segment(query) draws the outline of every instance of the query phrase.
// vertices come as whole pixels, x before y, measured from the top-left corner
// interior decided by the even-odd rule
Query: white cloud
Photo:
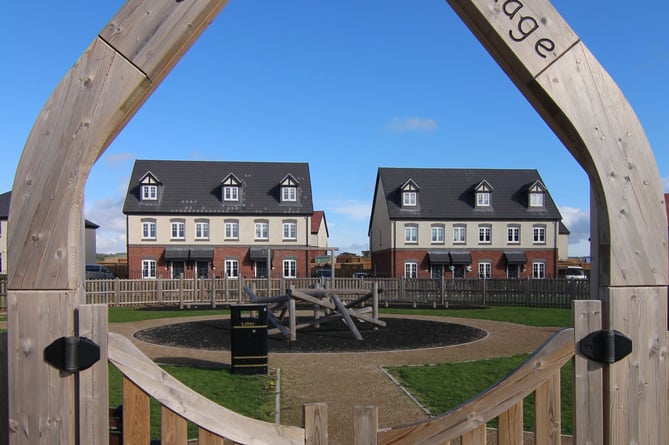
[[[570,231],[569,240],[569,256],[590,256],[590,215],[589,211],[571,207],[565,206],[559,209],[563,217],[563,222]]]
[[[119,166],[131,161],[135,160],[136,155],[131,153],[112,153],[104,155],[103,162],[107,165],[113,167]]]
[[[94,201],[92,207],[86,209],[86,218],[91,221],[100,226],[96,232],[96,249],[98,253],[111,253],[124,252],[126,249],[126,222],[125,217],[122,212],[122,208],[125,196],[123,195],[118,195],[113,197],[109,197]]]
[[[402,118],[396,117],[386,124],[385,128],[389,131],[398,133],[415,132],[420,132],[425,133],[434,131],[437,127],[437,122],[433,119],[417,117],[408,117]]]

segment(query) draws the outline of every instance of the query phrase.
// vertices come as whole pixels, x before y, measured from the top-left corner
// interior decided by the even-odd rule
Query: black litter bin
[[[231,306],[231,360],[233,374],[267,374],[268,350],[267,337],[268,333],[267,324],[267,305],[259,304],[240,304]]]

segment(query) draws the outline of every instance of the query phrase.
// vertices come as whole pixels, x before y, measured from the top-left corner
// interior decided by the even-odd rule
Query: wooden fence
[[[181,307],[208,305],[213,306],[249,302],[248,297],[243,291],[244,286],[251,288],[257,296],[266,297],[286,294],[288,287],[303,288],[323,287],[327,288],[372,290],[374,283],[378,283],[380,291],[379,304],[387,306],[409,305],[413,307],[484,306],[519,306],[569,308],[573,300],[589,299],[589,281],[554,279],[533,280],[501,279],[472,280],[368,278],[304,279],[234,279],[212,278],[207,279],[105,280],[89,280],[85,283],[86,303],[93,304],[102,303],[114,306],[139,305],[173,305]],[[347,295],[341,295],[343,300],[347,300]]]
[[[386,306],[408,305],[413,307],[484,306],[515,306],[569,308],[573,300],[589,299],[589,282],[584,280],[546,279],[538,280],[496,279],[407,279],[385,278],[349,278],[321,279],[315,278],[293,279],[236,279],[213,278],[209,279],[167,279],[145,280],[139,279],[89,280],[85,281],[86,304],[107,304],[111,306],[172,305],[183,307],[208,305],[213,306],[249,302],[248,297],[243,291],[244,285],[253,289],[256,295],[262,297],[285,295],[290,286],[297,288],[311,288],[318,287],[344,289],[364,289],[372,291],[374,283],[378,283],[380,291],[379,304]],[[0,311],[7,308],[6,281],[0,279]],[[346,301],[348,296],[342,295],[342,300]]]

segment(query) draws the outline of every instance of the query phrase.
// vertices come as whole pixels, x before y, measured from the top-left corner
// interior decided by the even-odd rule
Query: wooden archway
[[[224,0],[128,0],[58,85],[39,116],[28,139],[16,173],[9,219],[9,330],[10,444],[75,443],[74,376],[61,375],[43,361],[43,349],[57,337],[74,335],[82,288],[82,211],[84,184],[92,165],[228,1]],[[607,405],[603,426],[595,425],[607,443],[659,443],[667,440],[667,286],[668,280],[666,216],[659,173],[643,129],[620,90],[547,0],[447,0],[579,162],[590,178],[593,210],[593,297],[604,302],[604,327],[621,331],[634,340],[634,352],[621,362],[605,367],[604,400]]]

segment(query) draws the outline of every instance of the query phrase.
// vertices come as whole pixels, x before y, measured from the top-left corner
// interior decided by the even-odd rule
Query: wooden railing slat
[[[327,405],[323,403],[310,403],[303,405],[303,416],[305,432],[304,445],[328,445],[328,416]]]
[[[235,442],[228,442],[223,438],[210,432],[203,428],[199,428],[198,433],[198,445],[231,445]]]
[[[523,443],[523,402],[521,400],[498,417],[498,445],[515,445]]]
[[[150,409],[149,396],[138,386],[126,377],[123,377],[123,441],[124,445],[147,445],[150,441]]]
[[[484,424],[480,426],[464,434],[463,434],[461,443],[464,445],[486,445],[486,436],[487,438],[486,425]]]
[[[170,409],[163,406],[161,408],[161,445],[186,445],[188,440],[187,435],[187,421]]]
[[[560,380],[560,370],[558,369],[555,373],[546,380],[543,384],[539,386],[535,392],[535,442],[539,444],[554,445],[559,445],[561,441]]]

